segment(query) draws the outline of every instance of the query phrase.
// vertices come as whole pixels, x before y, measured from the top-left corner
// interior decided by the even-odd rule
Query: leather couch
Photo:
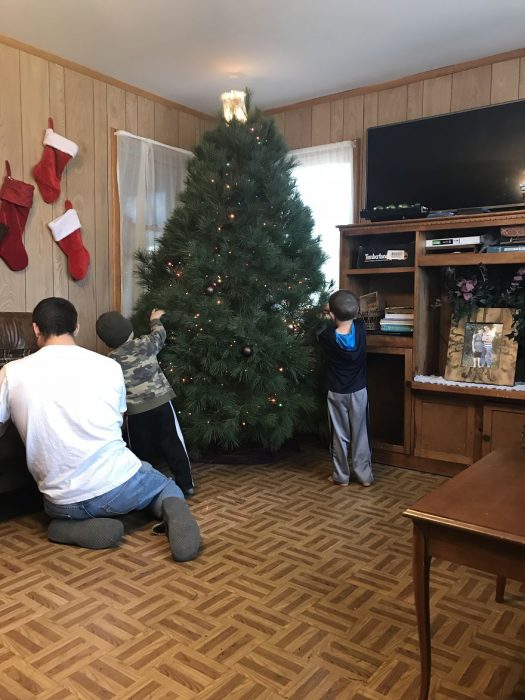
[[[25,448],[16,429],[13,424],[9,423],[6,431],[0,438],[0,495],[20,489],[26,489],[33,492],[35,487],[34,482],[27,469],[25,457]],[[32,327],[31,313],[23,312],[0,312],[0,367],[12,360],[22,358],[38,349]]]

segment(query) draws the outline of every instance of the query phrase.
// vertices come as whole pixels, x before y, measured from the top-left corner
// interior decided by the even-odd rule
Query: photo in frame
[[[515,378],[517,343],[507,337],[512,332],[512,312],[507,308],[480,308],[468,317],[452,322],[448,346],[445,379],[455,381],[479,383],[504,386],[513,386]]]

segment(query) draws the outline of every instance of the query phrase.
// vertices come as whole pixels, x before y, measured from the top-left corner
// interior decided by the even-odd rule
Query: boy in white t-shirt
[[[184,501],[184,496],[175,482],[136,457],[126,446],[121,436],[122,414],[126,409],[124,379],[119,365],[110,359],[75,345],[74,336],[78,333],[77,312],[68,300],[53,297],[41,301],[33,310],[33,326],[40,350],[35,354],[9,363],[0,370],[0,424],[12,418],[25,445],[28,468],[44,497],[44,510],[53,519],[48,532],[50,540],[97,548],[116,545],[123,533],[122,522],[109,518],[147,507],[165,523],[174,560],[183,561],[195,558],[200,545],[199,528]]]

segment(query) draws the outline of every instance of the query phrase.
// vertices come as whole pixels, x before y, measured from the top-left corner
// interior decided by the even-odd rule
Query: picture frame
[[[445,375],[445,379],[453,381],[468,382],[504,386],[514,386],[518,343],[508,337],[512,330],[512,314],[509,308],[479,308],[471,315],[452,322],[449,338]]]

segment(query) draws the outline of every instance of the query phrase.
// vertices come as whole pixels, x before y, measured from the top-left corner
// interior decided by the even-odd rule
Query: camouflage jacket
[[[110,352],[108,356],[120,363],[123,373],[126,387],[127,411],[129,415],[141,413],[152,409],[164,404],[175,396],[172,388],[167,380],[158,363],[157,356],[166,341],[166,332],[160,320],[153,320],[151,324],[151,334],[129,340]]]

